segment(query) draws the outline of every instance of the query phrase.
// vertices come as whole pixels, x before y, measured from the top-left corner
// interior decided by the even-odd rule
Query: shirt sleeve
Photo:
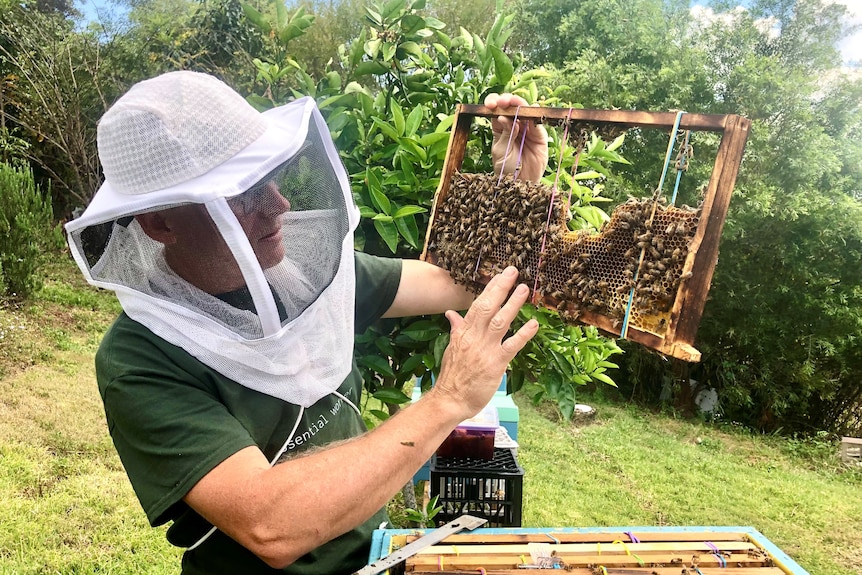
[[[189,360],[186,352],[165,342],[147,336],[144,328],[126,318],[125,322],[117,322],[108,333],[96,356],[96,370],[110,434],[136,494],[152,526],[160,525],[171,519],[169,511],[210,470],[238,451],[255,444],[247,431],[218,399],[215,385],[209,385],[214,376],[200,364]]]
[[[356,286],[355,329],[356,333],[362,333],[370,325],[380,318],[391,306],[395,298],[401,278],[402,266],[402,260],[395,258],[383,258],[355,251]]]

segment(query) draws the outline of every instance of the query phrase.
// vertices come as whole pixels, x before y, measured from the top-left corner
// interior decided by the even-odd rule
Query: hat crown
[[[266,132],[267,123],[261,115],[237,93],[221,81],[209,75],[179,70],[137,83],[107,111],[99,122],[97,136],[99,155],[106,180],[120,193],[136,195],[166,188],[198,177],[226,161]]]

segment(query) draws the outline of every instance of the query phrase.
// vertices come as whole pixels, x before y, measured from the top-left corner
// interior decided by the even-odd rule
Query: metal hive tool
[[[455,280],[478,292],[492,275],[513,264],[521,270],[521,281],[534,288],[533,302],[559,311],[563,319],[595,326],[612,336],[622,336],[669,356],[698,362],[701,353],[692,346],[718,256],[718,243],[751,121],[739,116],[686,114],[679,118],[679,130],[722,132],[722,138],[702,204],[696,208],[668,206],[659,198],[631,199],[615,208],[608,223],[599,234],[567,232],[564,216],[566,210],[558,196],[549,212],[552,191],[548,186],[485,174],[459,173],[473,118],[498,115],[481,106],[459,105],[441,182],[437,191],[422,258],[449,270]],[[567,121],[616,130],[634,127],[672,128],[677,122],[677,114],[531,107],[518,110],[519,118],[553,123]]]

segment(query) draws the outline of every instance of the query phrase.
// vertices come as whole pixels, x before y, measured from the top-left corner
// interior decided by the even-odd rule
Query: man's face
[[[163,235],[146,232],[166,245],[166,257],[169,264],[174,270],[188,281],[210,293],[221,293],[238,289],[246,283],[231,251],[204,205],[194,204],[163,210],[160,214],[167,232]],[[262,269],[269,269],[281,262],[285,255],[281,227],[283,214],[290,210],[290,202],[281,195],[275,183],[269,181],[227,201],[248,239]]]
[[[282,220],[281,216],[290,210],[290,202],[280,193],[277,185],[272,180],[228,200],[228,203],[241,225],[262,268],[267,269],[281,262],[285,255],[281,227]]]

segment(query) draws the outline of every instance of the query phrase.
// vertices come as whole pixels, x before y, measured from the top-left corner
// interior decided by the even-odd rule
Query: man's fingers
[[[461,327],[465,321],[463,317],[457,312],[453,310],[447,310],[444,315],[449,322],[452,331],[453,331]]]
[[[522,106],[527,105],[527,101],[523,98],[514,94],[508,93],[497,94],[496,93],[487,95],[483,104],[490,109],[502,108],[506,108],[514,106]]]
[[[492,320],[489,327],[498,331],[506,332],[517,315],[521,307],[526,303],[529,293],[528,286],[521,284],[516,287],[514,291]]]
[[[531,339],[535,336],[538,331],[539,325],[536,319],[531,319],[523,325],[510,337],[503,341],[501,346],[504,353],[511,360],[526,344]]]
[[[514,266],[509,266],[501,273],[493,277],[486,286],[482,293],[474,302],[470,309],[489,314],[492,316],[499,310],[517,282],[518,276],[518,271]]]

